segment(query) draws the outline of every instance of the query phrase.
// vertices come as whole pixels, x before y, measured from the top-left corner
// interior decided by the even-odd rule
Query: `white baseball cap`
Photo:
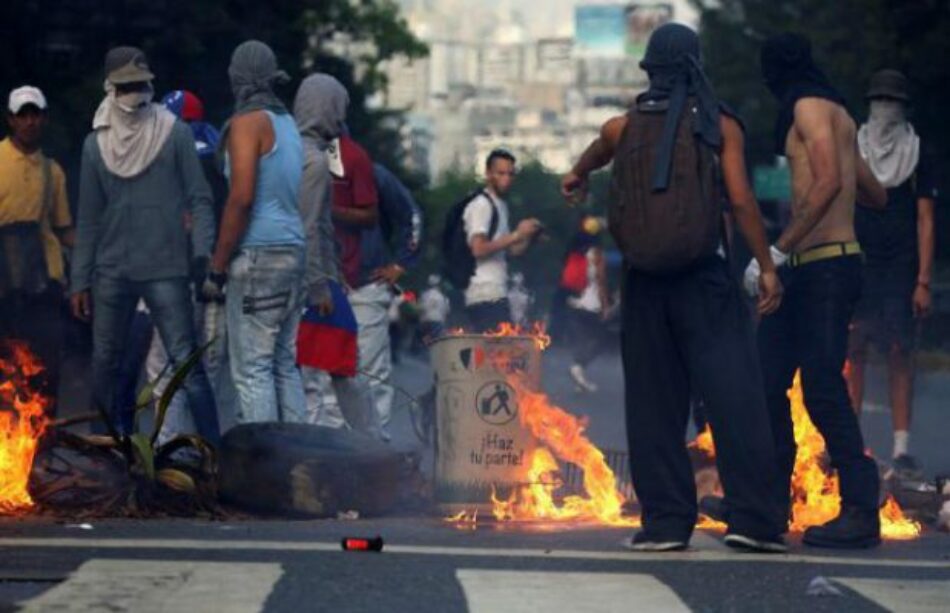
[[[47,106],[47,102],[45,97],[41,90],[32,86],[23,86],[11,91],[9,98],[8,108],[11,113],[16,114],[27,104],[33,104],[41,110],[46,110]]]

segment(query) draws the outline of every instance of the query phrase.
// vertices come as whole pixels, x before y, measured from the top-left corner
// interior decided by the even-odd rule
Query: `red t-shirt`
[[[334,207],[365,209],[378,206],[378,197],[374,177],[372,160],[364,149],[349,137],[345,136],[339,138],[338,158],[334,160],[332,150],[330,165],[333,180],[332,195]],[[361,263],[361,240],[362,228],[352,226],[339,222],[334,222],[336,239],[340,249],[342,272],[347,285],[358,288]]]

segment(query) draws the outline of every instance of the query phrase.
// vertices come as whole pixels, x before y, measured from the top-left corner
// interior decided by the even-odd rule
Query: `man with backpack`
[[[772,495],[775,487],[774,452],[752,324],[738,286],[730,275],[722,232],[721,177],[733,216],[763,271],[759,279],[759,313],[773,312],[781,302],[782,288],[772,262],[758,207],[747,180],[741,123],[718,101],[700,65],[699,39],[694,31],[678,24],[666,24],[652,34],[642,66],[649,75],[650,86],[627,115],[609,120],[561,185],[568,198],[584,187],[590,173],[614,160],[608,225],[625,259],[622,305],[622,334],[628,440],[634,486],[642,506],[643,529],[627,545],[635,551],[672,551],[686,549],[698,515],[694,477],[684,442],[692,391],[705,398],[716,445],[729,527],[724,541],[734,548],[762,552],[784,552],[782,513]]]
[[[531,218],[521,221],[512,233],[509,223],[509,209],[503,197],[510,189],[515,177],[516,158],[504,149],[495,149],[486,159],[486,184],[455,205],[449,214],[443,237],[446,276],[458,290],[464,290],[466,310],[472,332],[481,333],[495,329],[501,323],[509,320],[507,254],[522,255],[543,227],[537,219]]]

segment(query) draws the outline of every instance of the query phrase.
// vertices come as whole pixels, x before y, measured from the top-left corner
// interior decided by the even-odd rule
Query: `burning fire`
[[[48,400],[29,388],[28,379],[43,371],[43,366],[25,345],[19,342],[10,342],[6,347],[9,351],[9,359],[0,358],[0,513],[11,513],[30,508],[33,502],[28,493],[27,487],[38,442],[48,423],[45,413]]]
[[[800,373],[797,373],[788,396],[791,402],[795,438],[798,448],[792,479],[792,519],[790,527],[792,531],[802,531],[810,526],[824,523],[836,517],[840,510],[839,485],[838,478],[827,465],[824,439],[809,418],[804,401]],[[921,524],[906,518],[896,501],[889,495],[880,512],[882,538],[894,540],[912,539],[920,536]]]

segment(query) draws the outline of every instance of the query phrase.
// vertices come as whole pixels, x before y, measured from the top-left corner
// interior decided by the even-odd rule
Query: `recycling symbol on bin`
[[[503,425],[513,420],[517,415],[517,408],[516,395],[514,389],[504,381],[496,381],[484,385],[478,392],[475,399],[476,407],[476,412],[480,419],[487,423],[494,425]]]

